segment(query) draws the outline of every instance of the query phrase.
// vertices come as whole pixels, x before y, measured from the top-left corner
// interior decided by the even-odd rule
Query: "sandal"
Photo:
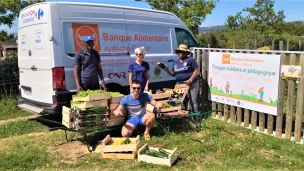
[[[145,132],[144,135],[145,141],[150,141],[151,139],[151,137],[149,133],[147,132]]]

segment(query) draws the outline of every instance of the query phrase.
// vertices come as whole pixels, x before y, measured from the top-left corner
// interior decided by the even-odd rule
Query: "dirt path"
[[[20,117],[6,120],[0,120],[0,125],[4,124],[8,122],[16,121],[17,120],[21,120],[32,119],[37,117],[41,115],[33,114],[32,115],[24,117]]]

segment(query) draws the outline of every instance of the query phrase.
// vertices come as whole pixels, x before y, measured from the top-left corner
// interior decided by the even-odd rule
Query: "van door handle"
[[[174,60],[173,59],[169,59],[168,62],[173,62]]]
[[[34,64],[31,68],[33,71],[37,71],[37,69]]]

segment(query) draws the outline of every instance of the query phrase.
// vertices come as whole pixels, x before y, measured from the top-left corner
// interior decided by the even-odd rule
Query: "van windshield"
[[[177,43],[177,45],[184,44],[185,44],[189,47],[188,48],[192,47],[196,47],[197,45],[197,43],[190,33],[186,30],[179,28],[175,28]]]

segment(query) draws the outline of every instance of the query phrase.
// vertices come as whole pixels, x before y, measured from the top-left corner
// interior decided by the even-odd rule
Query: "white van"
[[[18,106],[22,109],[40,114],[54,114],[61,113],[62,105],[69,105],[72,95],[76,93],[76,87],[73,74],[74,60],[75,53],[79,52],[84,46],[81,40],[82,36],[93,35],[96,43],[94,49],[100,53],[102,66],[106,85],[110,91],[121,91],[128,87],[128,67],[131,61],[135,59],[134,49],[141,46],[145,47],[146,51],[145,61],[149,62],[151,79],[150,88],[154,89],[166,87],[173,87],[175,78],[170,76],[159,68],[156,63],[161,62],[170,67],[177,57],[173,50],[181,43],[187,44],[190,47],[196,47],[197,43],[194,37],[180,19],[168,12],[153,10],[109,5],[86,3],[62,2],[46,2],[32,5],[22,10],[19,15],[18,46],[18,61],[20,76],[20,87],[21,97]]]

